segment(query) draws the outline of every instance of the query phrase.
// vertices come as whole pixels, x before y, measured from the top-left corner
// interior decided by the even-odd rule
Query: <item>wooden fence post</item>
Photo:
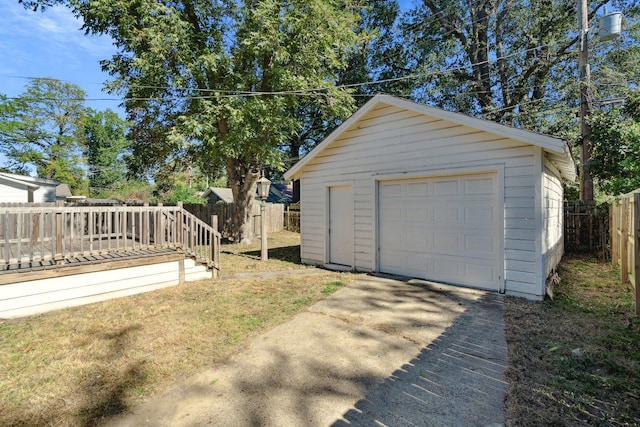
[[[178,273],[179,277],[178,284],[180,284],[180,285],[185,283],[185,259],[183,256],[178,262]]]
[[[632,284],[634,292],[635,308],[636,315],[640,314],[640,299],[639,295],[640,275],[640,193],[634,193],[633,196],[634,200],[633,221],[633,231],[634,247],[633,251],[634,269],[634,279]]]
[[[617,205],[618,201],[614,200],[611,205],[609,209],[609,213],[610,219],[609,223],[610,227],[609,231],[610,233],[611,257],[611,261],[614,268],[618,266],[618,257],[619,255],[617,239],[618,230],[617,217]]]
[[[218,216],[216,215],[212,215],[211,218],[211,225],[214,231],[218,231]]]
[[[141,244],[146,235],[146,244],[149,245],[151,244],[151,218],[152,212],[149,207],[149,203],[144,203],[143,205],[145,209],[140,210],[140,215],[138,223],[138,227],[140,236],[139,240]],[[133,237],[135,243],[136,234],[134,228]],[[156,241],[156,236],[153,236],[154,244]],[[135,220],[132,225],[135,227]]]
[[[127,252],[128,244],[128,228],[129,224],[128,217],[128,212],[125,210],[123,210],[122,215],[121,228],[124,241],[123,242],[123,250]]]
[[[57,208],[55,216],[55,223],[56,231],[55,229],[56,243],[54,259],[59,266],[64,262],[63,254],[63,238],[62,234],[63,218],[63,213],[60,209],[64,206],[64,202],[60,201],[56,202],[56,208]]]
[[[620,242],[620,267],[621,279],[622,283],[627,283],[629,279],[628,274],[629,270],[628,265],[628,216],[629,206],[628,199],[626,196],[622,201],[621,221]]]
[[[219,256],[218,256],[220,248],[219,247],[219,242],[214,234],[218,232],[218,215],[211,215],[211,226],[213,230],[210,237],[210,256],[212,261],[214,265],[212,268],[212,278],[215,279],[219,278],[219,272],[217,267],[219,264]]]
[[[177,248],[183,248],[182,242],[183,244],[182,236],[183,238],[183,203],[178,201],[177,206],[178,210],[176,216],[176,232]]]
[[[156,210],[155,230],[156,238],[159,242],[159,247],[164,247],[164,243],[163,226],[162,222],[163,216],[161,208]],[[163,207],[163,203],[158,203],[157,205],[158,209]]]

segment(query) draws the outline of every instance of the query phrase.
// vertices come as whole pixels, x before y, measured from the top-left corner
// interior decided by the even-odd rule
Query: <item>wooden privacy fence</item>
[[[284,229],[288,231],[296,232],[300,233],[300,207],[299,203],[296,204],[288,205],[284,213]]]
[[[187,212],[179,206],[141,206],[71,207],[50,205],[33,207],[0,207],[0,271],[9,271],[27,266],[32,268],[47,263],[64,264],[67,260],[114,253],[123,253],[166,248],[181,250],[217,271],[219,267],[220,235],[208,224]]]
[[[564,203],[564,244],[565,252],[570,253],[599,253],[602,259],[607,259],[609,243],[608,238],[609,216],[608,205],[603,205],[587,204],[583,202],[572,201]]]
[[[640,200],[640,189],[618,198],[611,205],[610,212],[611,256],[613,266],[620,268],[621,281],[624,283],[630,282],[634,291],[636,315],[640,314]]]
[[[217,231],[221,233],[223,237],[228,237],[232,235],[232,220],[234,209],[234,204],[209,204],[205,205],[193,204],[185,204],[183,208],[201,220],[208,222],[212,216],[217,216],[218,220],[218,227]],[[284,204],[277,204],[267,203],[265,207],[266,227],[268,233],[282,231],[284,228]],[[252,212],[250,218],[249,229],[252,230],[254,235],[260,236],[260,202],[253,203]]]

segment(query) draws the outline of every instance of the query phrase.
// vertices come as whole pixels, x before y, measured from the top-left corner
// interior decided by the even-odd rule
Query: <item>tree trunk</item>
[[[257,181],[259,177],[259,167],[254,160],[248,168],[243,161],[236,159],[227,159],[227,171],[229,183],[234,197],[234,211],[232,221],[232,235],[235,241],[247,244],[251,243],[255,239],[254,230],[251,229],[250,224],[253,203],[255,199]]]

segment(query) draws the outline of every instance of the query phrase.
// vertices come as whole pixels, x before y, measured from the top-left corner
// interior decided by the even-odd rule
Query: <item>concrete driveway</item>
[[[209,425],[232,426],[366,426],[376,425],[399,426],[495,426],[504,424],[505,368],[508,354],[504,333],[502,297],[497,294],[419,281],[407,282],[385,278],[369,277],[339,291],[276,328],[257,338],[245,352],[234,357],[227,364],[210,369],[111,422],[115,426],[198,426]]]

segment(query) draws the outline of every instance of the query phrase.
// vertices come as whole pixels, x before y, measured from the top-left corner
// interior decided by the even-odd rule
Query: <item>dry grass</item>
[[[568,426],[590,425],[609,426],[640,426],[640,320],[634,314],[630,285],[621,285],[616,270],[594,258],[570,257],[562,262],[560,272],[562,280],[555,290],[556,300],[534,303],[508,297],[505,306],[506,331],[509,349],[507,417],[511,426],[532,426],[545,425]]]
[[[272,279],[201,281],[148,293],[11,321],[0,321],[0,364],[3,374],[0,378],[0,425],[31,425],[82,426],[94,425],[142,402],[151,396],[208,367],[222,363],[245,347],[252,338],[286,320],[351,280],[352,275],[326,272],[318,275]],[[538,303],[512,298],[506,300],[505,311],[509,352],[507,415],[509,426],[557,425],[639,425],[640,367],[640,320],[632,315],[631,288],[619,284],[617,273],[607,265],[590,258],[568,258],[561,265],[562,282],[556,289],[556,301]],[[259,242],[251,246],[224,245],[222,263],[223,273],[292,270],[304,267],[299,264],[299,234],[275,233],[269,238],[270,260],[265,263],[259,261]]]
[[[67,425],[80,426],[95,425],[108,418],[140,403],[149,397],[210,366],[221,363],[244,348],[251,338],[283,322],[336,289],[338,284],[351,281],[351,275],[325,272],[318,275],[289,277],[277,279],[202,281],[129,297],[52,312],[32,317],[0,322],[0,364],[3,374],[0,378],[0,425]],[[245,256],[226,255],[223,267],[242,263]],[[295,246],[295,235],[281,237],[281,247]],[[270,261],[284,268],[281,260]]]
[[[300,234],[287,231],[268,234],[268,262],[261,262],[261,244],[259,240],[249,245],[237,244],[223,244],[221,250],[221,262],[223,266],[223,274],[263,271],[280,271],[306,268],[300,261]]]

